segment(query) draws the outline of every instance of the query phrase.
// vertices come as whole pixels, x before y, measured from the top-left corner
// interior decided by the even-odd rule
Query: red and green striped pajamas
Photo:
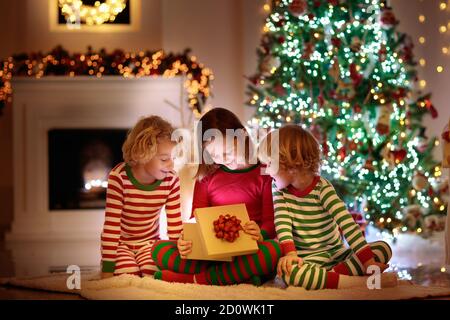
[[[259,251],[255,254],[239,256],[234,257],[232,262],[216,262],[195,260],[181,259],[176,242],[172,241],[158,241],[155,245],[152,253],[153,259],[161,270],[170,270],[178,273],[195,274],[197,278],[203,279],[202,283],[213,285],[228,285],[246,282],[255,276],[267,276],[272,274],[276,269],[278,260],[281,256],[281,250],[277,241],[273,240],[268,240],[258,243]]]
[[[151,256],[153,245],[159,238],[159,217],[161,209],[165,207],[167,219],[167,232],[170,239],[178,239],[182,229],[182,223],[180,209],[180,190],[178,177],[169,174],[164,180],[159,180],[150,185],[142,185],[135,179],[129,166],[122,162],[111,170],[108,181],[107,195],[105,213],[105,221],[101,237],[102,271],[117,274],[153,275],[158,269]]]
[[[317,176],[310,187],[303,191],[299,191],[291,186],[279,191],[273,183],[273,192],[275,211],[275,227],[284,255],[293,251],[304,260],[300,268],[297,264],[292,267],[290,275],[283,275],[283,278],[288,285],[300,286],[308,289],[338,288],[339,274],[352,275],[363,275],[363,264],[371,258],[378,262],[387,263],[392,255],[391,249],[387,243],[380,241],[368,244],[365,239],[359,227],[355,222],[342,201],[337,195],[332,185],[325,179]],[[339,229],[340,228],[350,248],[345,247]]]

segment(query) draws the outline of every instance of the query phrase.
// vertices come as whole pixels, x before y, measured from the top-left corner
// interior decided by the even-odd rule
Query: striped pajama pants
[[[361,276],[365,275],[363,266],[352,249],[343,247],[336,250],[320,252],[308,255],[299,255],[303,260],[302,266],[294,265],[291,268],[291,274],[287,275],[283,274],[283,279],[287,285],[294,286],[299,286],[309,290],[315,290],[327,288],[327,282],[333,275],[340,274],[354,276]],[[374,260],[386,264],[388,263],[392,256],[392,251],[389,245],[383,241],[377,241],[369,244],[374,255]]]
[[[129,274],[141,276],[152,276],[155,272],[159,270],[152,258],[152,250],[154,242],[155,241],[151,241],[144,244],[134,245],[129,245],[122,243],[120,243],[117,249],[116,263],[114,273],[114,275]]]
[[[155,243],[152,255],[153,259],[158,267],[162,270],[170,270],[178,273],[193,274],[200,274],[204,276],[208,284],[213,285],[228,285],[242,283],[251,280],[256,280],[253,282],[259,282],[253,277],[275,276],[275,273],[278,261],[281,256],[281,249],[279,243],[274,240],[268,240],[258,243],[259,251],[255,254],[239,256],[234,257],[231,262],[216,262],[196,260],[181,259],[177,246],[176,241],[159,241]]]

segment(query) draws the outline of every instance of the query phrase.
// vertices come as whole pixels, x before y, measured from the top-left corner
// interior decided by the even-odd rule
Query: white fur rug
[[[66,285],[68,274],[57,274],[49,276],[26,278],[6,278],[0,279],[0,285],[4,285],[57,292],[77,294],[86,299],[99,300],[229,300],[394,300],[450,296],[450,288],[440,287],[428,287],[415,285],[408,281],[399,281],[398,287],[378,290],[360,289],[307,291],[301,288],[290,287],[285,289],[276,283],[266,284],[262,287],[257,287],[247,284],[243,284],[223,287],[215,286],[205,286],[189,284],[168,283],[150,278],[141,278],[129,275],[124,275],[99,281],[97,273],[82,274],[81,290],[69,290]]]

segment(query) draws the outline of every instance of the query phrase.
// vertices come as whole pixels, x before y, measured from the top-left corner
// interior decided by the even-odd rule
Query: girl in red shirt
[[[197,137],[202,141],[197,144],[199,154],[203,156],[196,175],[197,180],[194,189],[192,212],[198,208],[245,203],[250,219],[243,227],[243,231],[250,235],[258,241],[259,251],[255,254],[234,257],[232,262],[210,262],[184,259],[191,249],[192,243],[181,238],[177,241],[161,241],[155,244],[152,256],[156,264],[162,271],[154,273],[155,278],[171,282],[196,283],[214,285],[224,285],[240,283],[251,281],[255,284],[261,284],[261,276],[271,276],[276,269],[277,262],[281,255],[279,244],[275,240],[274,211],[271,189],[271,176],[263,174],[265,169],[259,162],[255,155],[253,145],[247,131],[238,118],[231,111],[221,108],[216,108],[203,115],[197,128]]]

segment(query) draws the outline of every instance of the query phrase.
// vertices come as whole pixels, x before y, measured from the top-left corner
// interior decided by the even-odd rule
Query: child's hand
[[[177,247],[180,254],[181,258],[186,259],[188,254],[192,251],[192,241],[184,240],[183,237],[183,231],[177,241]]]
[[[105,279],[110,278],[114,276],[114,273],[110,272],[102,272],[101,275],[101,279]]]
[[[263,241],[263,236],[261,235],[261,231],[258,225],[255,221],[247,221],[243,226],[243,231],[248,234],[251,235],[252,239],[259,241]]]
[[[291,268],[293,264],[298,264],[296,265],[301,266],[303,264],[303,260],[299,257],[298,257],[296,252],[291,252],[286,255],[280,258],[278,262],[277,269],[277,275],[281,278],[283,273],[288,276],[290,276],[291,270]]]
[[[370,265],[374,265],[380,268],[380,272],[382,272],[388,268],[389,266],[388,264],[380,263],[382,262],[377,262],[372,258],[364,263],[365,272],[367,275],[367,269]]]

